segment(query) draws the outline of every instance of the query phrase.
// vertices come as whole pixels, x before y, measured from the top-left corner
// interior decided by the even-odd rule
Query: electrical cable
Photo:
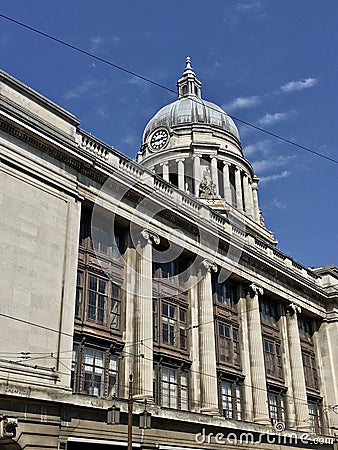
[[[37,29],[22,22],[0,13],[0,17],[46,38],[71,49],[94,59],[139,79],[172,93],[177,95],[177,91],[172,89],[153,80],[137,73],[98,56],[92,53],[82,49],[63,40]],[[284,142],[317,156],[334,163],[338,165],[338,160],[318,152],[306,146],[297,143],[277,134],[264,129],[234,116],[230,116],[235,120],[243,124]],[[191,100],[200,103],[204,100],[198,100],[191,97]],[[209,106],[209,108],[221,113],[218,109]],[[225,112],[221,112],[226,116],[229,115]]]

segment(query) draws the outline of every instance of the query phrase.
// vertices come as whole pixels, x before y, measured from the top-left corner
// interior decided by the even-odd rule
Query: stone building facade
[[[0,71],[0,187],[1,221],[0,388],[0,447],[6,449],[110,449],[127,447],[128,396],[133,409],[132,439],[134,448],[157,448],[161,450],[244,448],[254,444],[259,448],[335,448],[338,434],[338,290],[338,270],[334,265],[310,270],[277,249],[273,234],[266,229],[259,207],[257,191],[259,181],[242,151],[238,130],[230,117],[216,105],[201,99],[201,86],[187,58],[186,68],[178,83],[178,99],[155,114],[145,128],[136,163],[80,128],[78,119],[6,73]],[[17,421],[15,437],[6,429],[7,420]],[[151,417],[151,427],[139,428],[146,411]],[[120,410],[119,420],[108,419],[108,409]]]

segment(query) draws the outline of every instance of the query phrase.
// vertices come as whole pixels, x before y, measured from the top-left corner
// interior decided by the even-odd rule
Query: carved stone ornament
[[[205,268],[210,272],[212,271],[217,272],[218,268],[216,264],[205,259],[202,263],[204,267]]]
[[[289,311],[291,315],[298,314],[300,314],[302,310],[301,311],[301,307],[292,302],[293,303],[290,303],[287,307],[287,311]]]
[[[211,178],[209,169],[207,168],[203,173],[203,178],[199,186],[199,197],[204,199],[213,198],[216,196],[216,186],[214,182],[213,182]]]
[[[251,283],[249,286],[250,295],[252,296],[260,294],[261,295],[265,294],[264,293],[264,289],[260,286],[256,285],[255,283]]]
[[[146,241],[153,242],[153,243],[158,245],[160,243],[160,239],[159,235],[146,229],[144,229],[143,231],[142,229],[141,235]]]

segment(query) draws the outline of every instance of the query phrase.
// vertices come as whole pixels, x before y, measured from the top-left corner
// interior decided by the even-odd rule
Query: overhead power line
[[[82,49],[65,41],[15,19],[0,13],[0,17],[46,38],[92,58],[139,79],[172,93],[177,94],[177,91],[170,88],[151,79],[110,61],[100,57],[91,52]],[[334,163],[338,165],[338,160],[335,159],[316,151],[306,146],[297,143],[291,140],[250,123],[232,115],[231,117],[235,120],[243,124],[284,142],[294,146],[305,151]],[[210,109],[213,109],[219,113],[218,109],[209,106]],[[225,111],[223,115],[227,115]]]

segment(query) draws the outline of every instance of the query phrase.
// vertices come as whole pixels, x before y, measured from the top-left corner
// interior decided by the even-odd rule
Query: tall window
[[[221,304],[230,308],[234,308],[237,300],[236,289],[236,285],[228,281],[227,282],[221,283],[215,283],[216,298],[217,302]]]
[[[319,388],[318,383],[318,378],[316,362],[314,353],[307,352],[303,350],[302,351],[302,356],[304,372],[306,386],[313,389],[317,389]]]
[[[79,272],[77,278],[77,282],[75,306],[75,317],[79,319],[83,318],[88,321],[104,325],[113,330],[121,330],[121,307],[122,291],[120,286],[114,283],[87,272]],[[84,306],[84,297],[87,303]]]
[[[220,397],[221,403],[222,415],[226,418],[241,420],[242,418],[241,393],[241,386],[233,382],[221,380],[220,385]]]
[[[266,323],[275,327],[277,326],[277,324],[279,317],[277,309],[277,305],[274,304],[270,301],[264,298],[262,298],[260,302],[260,309],[262,321]]]
[[[106,350],[97,349],[97,348],[75,346],[73,354],[73,364],[72,385],[74,391],[90,395],[101,397],[106,397],[118,394],[118,359],[116,355],[111,354]]]
[[[323,432],[322,419],[322,406],[320,401],[310,401],[309,399],[308,403],[309,417],[310,426],[311,430],[312,431],[318,434],[322,434]]]
[[[107,281],[91,275],[89,275],[88,280],[88,298],[87,315],[87,319],[103,324],[106,323],[107,299]]]
[[[274,376],[282,377],[282,366],[281,353],[280,344],[277,343],[268,339],[263,339],[266,370],[267,374]]]
[[[153,299],[153,333],[155,343],[160,338],[161,343],[176,347],[182,350],[187,350],[187,310],[183,307],[165,300],[157,299]],[[160,311],[160,317],[158,316]]]
[[[110,322],[110,326],[112,329],[119,330],[121,325],[121,288],[117,285],[113,283],[112,282],[111,289],[111,305]]]
[[[277,423],[277,422],[281,422],[285,425],[286,425],[285,402],[285,395],[282,393],[277,393],[269,392],[268,395],[268,401],[269,413],[271,421],[273,425]]]
[[[231,364],[238,366],[240,365],[240,351],[239,344],[238,329],[229,324],[218,322],[218,336],[219,358],[220,362]]]
[[[80,318],[82,313],[83,297],[83,275],[85,275],[81,272],[78,272],[77,275],[76,292],[75,311],[75,316],[76,318]]]
[[[156,367],[154,371],[154,376],[155,396],[157,403],[164,407],[176,409],[187,410],[189,409],[188,400],[188,372],[177,367],[162,365]]]

